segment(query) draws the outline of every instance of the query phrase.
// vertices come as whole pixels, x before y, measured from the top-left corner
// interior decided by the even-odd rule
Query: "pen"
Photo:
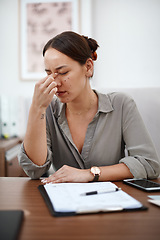
[[[91,195],[102,194],[115,192],[121,190],[121,188],[114,188],[116,189],[112,189],[104,190],[95,191],[87,192],[80,195],[82,196],[86,196]]]

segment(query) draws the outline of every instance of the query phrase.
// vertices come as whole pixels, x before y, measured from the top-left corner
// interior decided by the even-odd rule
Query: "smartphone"
[[[160,184],[146,179],[126,179],[122,181],[124,182],[123,183],[127,184],[131,186],[135,187],[148,192],[156,191],[160,191]]]

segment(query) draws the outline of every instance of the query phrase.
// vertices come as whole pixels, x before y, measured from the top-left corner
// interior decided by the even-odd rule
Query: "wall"
[[[95,64],[95,75],[92,81],[93,86],[98,88],[105,87],[109,88],[130,87],[160,87],[160,30],[160,0],[81,0],[81,33],[94,37],[98,42],[100,46],[98,53],[98,60]],[[19,75],[19,4],[19,0],[0,0],[0,27],[1,31],[0,46],[0,71],[1,75],[0,80],[0,94],[11,95],[19,95],[32,96],[35,82],[29,82],[21,81]]]
[[[19,56],[20,45],[19,38],[19,30],[20,32],[19,23],[19,4],[20,0],[0,0],[0,28],[2,32],[0,40],[0,74],[1,72],[0,81],[0,95],[15,96],[21,96],[32,97],[34,88],[35,81],[21,81],[20,77]],[[80,15],[81,21],[80,25],[82,33],[91,35],[91,14],[92,12],[90,7],[92,0],[80,0],[81,6],[81,13]]]
[[[33,92],[34,82],[28,82],[30,83],[20,81],[19,72],[19,17],[18,0],[0,0],[0,27],[1,31],[0,46],[0,74],[1,72],[0,81],[0,95],[4,94],[5,95],[22,95],[31,96]]]
[[[93,35],[100,45],[98,52],[98,60],[95,64],[96,68],[95,77],[93,80],[94,85],[99,88],[104,87],[114,88],[115,87],[160,87],[160,12],[160,0],[93,0],[92,5],[93,9],[92,14],[92,31]]]

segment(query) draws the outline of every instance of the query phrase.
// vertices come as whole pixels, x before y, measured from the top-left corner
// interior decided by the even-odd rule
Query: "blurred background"
[[[105,92],[112,91],[120,91],[125,92],[134,97],[144,120],[159,153],[160,139],[159,135],[160,123],[160,26],[160,0],[75,0],[76,4],[76,8],[74,8],[74,13],[78,20],[77,25],[74,29],[79,33],[96,39],[100,47],[97,52],[98,58],[95,64],[95,70],[93,78],[91,81],[92,87]],[[34,3],[34,0],[0,0],[0,27],[1,31],[0,44],[0,100],[1,137],[8,138],[15,136],[24,136],[25,132],[29,108],[31,101],[35,83],[38,80],[31,77],[29,79],[23,79],[21,75],[21,69],[23,64],[23,60],[21,54],[24,49],[21,43],[22,23],[23,13],[21,8],[24,2],[29,2]],[[44,0],[39,2],[65,2],[67,1],[58,1]],[[43,58],[40,53],[39,58]]]
[[[99,88],[104,87],[108,88],[145,87],[160,87],[160,0],[79,0],[80,4],[80,26],[79,33],[95,38],[98,42],[100,46],[98,50],[98,59],[95,63],[95,74],[93,80],[94,86]],[[20,71],[20,22],[20,0],[0,0],[0,27],[1,31],[0,44],[0,94],[30,96],[32,96],[35,83],[34,81],[21,81],[19,73]]]

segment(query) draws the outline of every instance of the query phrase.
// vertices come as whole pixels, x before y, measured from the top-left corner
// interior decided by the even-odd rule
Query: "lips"
[[[56,95],[59,97],[63,96],[66,92],[67,91],[57,91]]]

